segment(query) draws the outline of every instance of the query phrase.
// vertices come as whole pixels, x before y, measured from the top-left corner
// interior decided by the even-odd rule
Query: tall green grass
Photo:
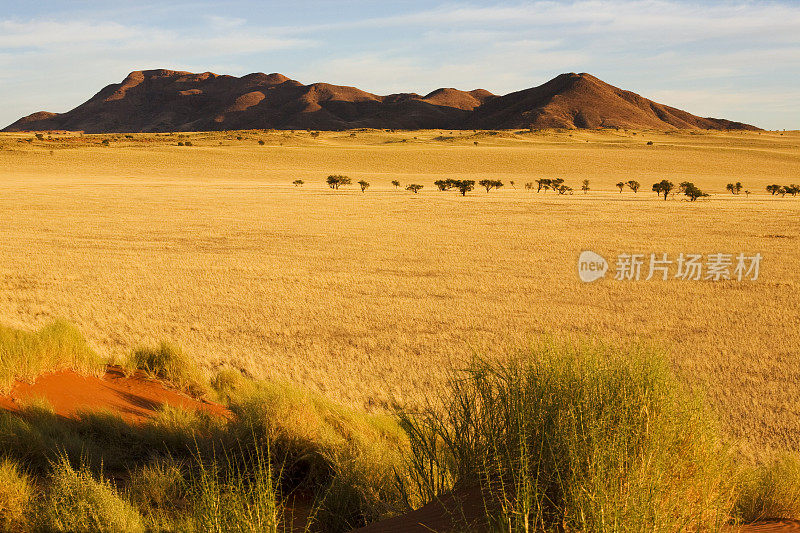
[[[736,466],[700,398],[673,375],[663,353],[640,347],[621,349],[594,342],[567,344],[547,341],[499,362],[479,360],[456,378],[433,406],[421,412],[376,415],[341,406],[319,395],[290,385],[249,380],[233,370],[222,371],[209,383],[180,350],[169,345],[135,352],[128,364],[185,388],[215,396],[235,415],[229,419],[167,406],[145,423],[131,424],[113,413],[91,412],[69,419],[56,416],[46,402],[32,402],[17,413],[0,413],[0,530],[143,531],[298,531],[343,532],[401,513],[448,494],[479,496],[483,528],[507,531],[553,530],[640,531],[716,530],[728,520],[748,521],[769,517],[800,518],[800,459],[789,453],[757,466]],[[97,372],[103,363],[73,328],[59,322],[32,334],[0,327],[0,366],[8,384],[58,367]],[[289,524],[293,516],[304,516],[302,524]],[[307,512],[291,513],[298,501]]]
[[[51,531],[82,533],[106,532],[111,533],[143,533],[145,529],[141,516],[136,509],[117,492],[115,488],[108,480],[97,478],[85,467],[74,468],[66,457],[62,457],[54,464],[51,482],[39,521],[40,528]]]
[[[405,510],[394,476],[395,469],[402,463],[405,435],[393,417],[360,413],[294,387],[230,376],[214,382],[235,416],[229,420],[199,412],[167,407],[142,424],[132,424],[113,414],[99,412],[83,413],[74,419],[59,418],[46,405],[33,404],[16,413],[0,413],[0,456],[30,473],[45,494],[44,502],[59,502],[50,492],[63,493],[56,481],[70,473],[61,468],[63,458],[84,478],[107,484],[94,487],[100,492],[114,491],[121,501],[131,503],[148,531],[284,531],[294,522],[293,532],[308,526],[315,531],[343,532]],[[69,518],[53,510],[37,514],[47,518],[46,529]],[[101,507],[82,519],[83,523],[101,515]],[[288,499],[292,502],[292,512],[283,513]]]
[[[144,347],[134,350],[127,360],[126,365],[130,370],[141,370],[151,376],[170,383],[195,396],[201,396],[208,391],[207,381],[198,367],[181,349],[167,342],[161,342],[158,347],[152,348]]]
[[[83,336],[74,326],[62,321],[57,321],[33,332],[29,332],[0,326],[0,393],[8,392],[16,380],[32,381],[42,373],[68,369],[95,375],[103,371],[106,361],[90,348]]]
[[[479,360],[453,383],[444,400],[445,408],[401,416],[412,443],[410,473],[407,484],[431,500],[448,492],[480,488],[490,525],[504,531],[564,528],[585,531],[680,531],[688,529],[719,529],[729,518],[733,497],[726,451],[699,398],[675,378],[662,354],[636,346],[623,351],[597,343],[573,344],[544,342],[501,363]]]
[[[4,459],[0,461],[0,531],[24,531],[29,529],[33,521],[30,515],[30,509],[36,493],[32,480],[12,460]]]
[[[248,442],[248,435],[256,435],[270,446],[273,462],[281,467],[281,483],[287,492],[296,491],[314,496],[316,527],[323,531],[348,531],[406,510],[405,502],[396,482],[395,471],[402,465],[407,447],[407,439],[394,416],[369,414],[341,406],[321,396],[290,385],[267,382],[253,382],[227,373],[215,380],[215,386],[221,395],[225,396],[235,416],[232,430],[240,442]]]
[[[738,496],[734,512],[735,517],[741,522],[747,523],[770,518],[800,518],[800,455],[796,452],[784,452],[758,463],[746,465],[740,472],[737,485]]]

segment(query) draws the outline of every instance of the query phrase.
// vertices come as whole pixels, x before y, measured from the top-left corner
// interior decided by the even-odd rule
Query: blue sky
[[[773,129],[800,129],[800,2],[691,2],[680,0],[604,0],[504,2],[449,2],[423,1],[385,2],[346,1],[176,1],[172,2],[48,1],[27,2],[0,0],[0,125],[4,125],[39,109],[63,113],[87,99],[107,84],[120,82],[131,70],[161,68],[242,75],[252,72],[279,72],[305,83],[320,81],[351,85],[380,94],[404,91],[426,93],[443,85],[467,90],[480,87],[501,94],[538,85],[563,72],[589,72],[610,83],[696,114],[740,120]]]

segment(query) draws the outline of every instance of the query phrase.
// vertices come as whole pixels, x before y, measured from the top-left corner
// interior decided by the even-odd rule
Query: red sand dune
[[[634,93],[614,87],[588,74],[563,74],[540,86],[500,96],[481,89],[462,91],[451,88],[438,89],[423,97],[413,92],[380,96],[352,87],[318,83],[305,85],[280,74],[253,73],[240,78],[207,72],[199,74],[161,69],[131,72],[121,83],[107,86],[90,99],[73,110],[60,114],[40,112],[21,118],[2,131],[29,131],[70,130],[90,133],[191,131],[277,128],[282,129],[335,130],[358,128],[403,129],[603,128],[666,129],[759,129],[749,125],[720,119],[702,118],[680,110],[656,103]]]
[[[96,411],[103,410],[112,412],[131,422],[140,422],[154,415],[162,405],[203,411],[220,416],[229,416],[229,412],[220,405],[197,400],[176,390],[165,387],[161,382],[147,378],[139,373],[128,377],[117,367],[109,367],[102,378],[82,375],[71,371],[61,371],[42,375],[32,383],[17,382],[9,394],[0,397],[0,409],[15,412],[31,400],[37,398],[44,398],[52,405],[56,414],[61,416],[70,417],[81,411]]]

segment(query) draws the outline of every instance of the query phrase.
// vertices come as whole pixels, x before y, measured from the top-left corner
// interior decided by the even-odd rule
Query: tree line
[[[710,195],[700,189],[692,182],[687,181],[681,182],[676,186],[672,181],[665,179],[652,185],[652,191],[666,200],[671,193],[684,194],[691,202]],[[564,178],[542,178],[534,181],[525,183],[524,188],[528,190],[534,190],[538,193],[544,191],[553,190],[559,195],[573,194],[573,189],[566,185]],[[475,189],[476,181],[465,179],[441,179],[433,182],[439,191],[456,190],[463,196]],[[783,186],[774,184],[766,187],[767,191],[774,195],[778,194],[782,196],[789,194],[796,196],[800,191],[800,186],[794,184]],[[342,175],[329,175],[326,180],[327,185],[332,189],[337,190],[343,186],[351,185],[352,181],[349,177]],[[476,182],[489,193],[493,189],[499,189],[505,185],[501,180],[485,179]],[[632,180],[625,182],[621,181],[615,184],[621,194],[626,187],[637,194],[641,186],[640,182]],[[726,190],[737,196],[743,191],[747,195],[751,194],[749,190],[745,190],[741,182],[726,184]],[[404,188],[416,194],[425,187],[421,184],[411,183]],[[363,193],[370,187],[370,183],[363,179],[357,182]],[[580,188],[585,194],[590,190],[590,183],[589,179],[584,179]],[[398,190],[402,184],[397,180],[392,180],[391,184]],[[292,182],[296,187],[304,185],[304,181],[299,179]],[[515,183],[512,179],[509,184],[516,189]]]

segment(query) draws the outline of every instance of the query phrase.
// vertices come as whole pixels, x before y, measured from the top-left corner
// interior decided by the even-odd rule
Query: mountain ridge
[[[755,126],[723,119],[699,117],[682,110],[654,102],[638,94],[615,87],[587,73],[564,73],[541,85],[503,95],[496,95],[484,89],[464,91],[453,88],[439,88],[423,96],[412,92],[381,96],[353,87],[319,82],[305,85],[280,73],[253,73],[238,77],[207,72],[197,73],[164,69],[132,71],[122,82],[106,86],[84,103],[65,113],[36,112],[18,120],[1,131],[71,130],[92,133],[107,133],[266,129],[340,130],[358,128],[411,129],[614,128],[645,129],[719,129],[759,130]]]

